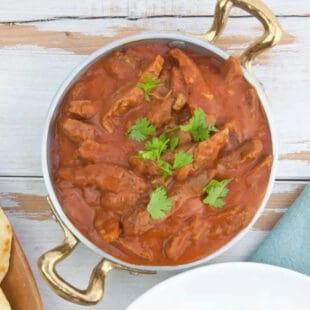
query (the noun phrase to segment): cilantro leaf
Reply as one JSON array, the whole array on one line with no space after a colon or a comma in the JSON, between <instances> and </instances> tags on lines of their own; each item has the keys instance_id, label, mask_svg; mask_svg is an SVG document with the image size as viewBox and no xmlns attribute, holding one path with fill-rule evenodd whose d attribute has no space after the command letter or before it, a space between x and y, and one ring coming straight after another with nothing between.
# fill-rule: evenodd
<instances>
[{"instance_id":1,"label":"cilantro leaf","mask_svg":"<svg viewBox=\"0 0 310 310\"><path fill-rule=\"evenodd\" d=\"M158 161L159 160L161 155L167 148L167 146L169 142L169 138L167 138L165 134L163 134L158 137L153 137L152 140L146 142L144 151L143 149L138 152L139 157L144 158L142 159L154 160Z\"/></svg>"},{"instance_id":2,"label":"cilantro leaf","mask_svg":"<svg viewBox=\"0 0 310 310\"><path fill-rule=\"evenodd\" d=\"M214 132L218 132L218 128L216 128L215 124L209 124L207 128L207 131L208 129L209 133Z\"/></svg>"},{"instance_id":3,"label":"cilantro leaf","mask_svg":"<svg viewBox=\"0 0 310 310\"><path fill-rule=\"evenodd\" d=\"M137 141L142 141L146 139L148 135L152 135L155 131L155 128L150 122L147 118L143 117L142 118L138 118L133 126L128 129L127 134L130 139Z\"/></svg>"},{"instance_id":4,"label":"cilantro leaf","mask_svg":"<svg viewBox=\"0 0 310 310\"><path fill-rule=\"evenodd\" d=\"M170 142L169 144L170 150L174 150L177 146L179 142L179 138L176 136L174 136L170 138Z\"/></svg>"},{"instance_id":5,"label":"cilantro leaf","mask_svg":"<svg viewBox=\"0 0 310 310\"><path fill-rule=\"evenodd\" d=\"M159 187L158 187L151 193L149 202L147 206L147 210L151 217L155 220L161 219L165 217L166 216L166 212L170 210L172 207L173 203L172 199L168 198L167 195L166 190L161 186Z\"/></svg>"},{"instance_id":6,"label":"cilantro leaf","mask_svg":"<svg viewBox=\"0 0 310 310\"><path fill-rule=\"evenodd\" d=\"M204 199L203 202L212 206L216 208L221 208L224 206L224 202L223 198L225 198L229 191L230 190L226 187L231 181L231 179L225 179L221 181L218 181L214 179L213 178L203 190L207 195Z\"/></svg>"},{"instance_id":7,"label":"cilantro leaf","mask_svg":"<svg viewBox=\"0 0 310 310\"><path fill-rule=\"evenodd\" d=\"M162 170L165 177L171 175L172 175L172 167L170 163L162 160L160 158L157 163L160 169Z\"/></svg>"},{"instance_id":8,"label":"cilantro leaf","mask_svg":"<svg viewBox=\"0 0 310 310\"><path fill-rule=\"evenodd\" d=\"M190 131L195 142L206 140L208 138L209 138L211 132L215 132L218 131L214 124L210 124L207 128L205 116L206 117L204 110L200 108L196 109L195 108L193 115L189 121L190 122L186 125L181 125L180 127L182 131Z\"/></svg>"},{"instance_id":9,"label":"cilantro leaf","mask_svg":"<svg viewBox=\"0 0 310 310\"><path fill-rule=\"evenodd\" d=\"M146 73L144 77L145 83L140 83L142 82L137 83L136 87L137 87L143 90L144 92L144 97L147 102L150 102L150 91L159 86L162 85L162 81L161 80L151 79L153 78L149 75L147 74Z\"/></svg>"},{"instance_id":10,"label":"cilantro leaf","mask_svg":"<svg viewBox=\"0 0 310 310\"><path fill-rule=\"evenodd\" d=\"M193 162L193 156L190 154L183 152L185 151L180 151L179 153L175 154L173 166L173 169L176 169L184 166L192 162Z\"/></svg>"}]
</instances>

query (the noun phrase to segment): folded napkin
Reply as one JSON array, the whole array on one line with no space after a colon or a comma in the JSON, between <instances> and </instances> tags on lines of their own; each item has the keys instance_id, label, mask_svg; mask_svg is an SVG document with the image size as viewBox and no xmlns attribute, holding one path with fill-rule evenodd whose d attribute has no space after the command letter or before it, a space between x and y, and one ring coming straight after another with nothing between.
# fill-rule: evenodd
<instances>
[{"instance_id":1,"label":"folded napkin","mask_svg":"<svg viewBox=\"0 0 310 310\"><path fill-rule=\"evenodd\" d=\"M257 250L247 259L250 261L275 265L294 270L310 276L310 185L307 185L301 194L275 226Z\"/></svg>"}]
</instances>

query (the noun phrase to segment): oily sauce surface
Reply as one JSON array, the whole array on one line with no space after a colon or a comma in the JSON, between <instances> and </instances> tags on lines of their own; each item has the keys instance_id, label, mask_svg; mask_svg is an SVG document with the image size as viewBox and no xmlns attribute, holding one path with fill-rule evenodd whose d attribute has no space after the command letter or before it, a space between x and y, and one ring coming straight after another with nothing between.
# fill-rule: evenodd
<instances>
[{"instance_id":1,"label":"oily sauce surface","mask_svg":"<svg viewBox=\"0 0 310 310\"><path fill-rule=\"evenodd\" d=\"M76 227L89 239L109 254L130 263L148 265L176 265L200 259L220 248L230 240L249 223L259 207L268 183L272 161L271 139L267 120L254 88L244 79L238 60L232 57L223 63L217 59L188 50L171 49L165 43L140 43L114 52L98 61L83 74L66 95L56 120L51 150L54 187L63 209ZM207 123L214 123L219 130L206 141L194 142L189 132L173 131L167 135L178 135L179 143L175 151L167 150L162 157L172 164L174 152L183 151L193 154L193 163L173 171L172 176L164 177L153 161L139 158L136 153L144 147L146 140L140 142L130 139L126 133L139 117L147 117L156 129L155 135L188 122L197 108L204 109ZM168 196L173 198L173 206L163 219L153 220L146 209L151 192L160 185L166 188ZM211 179L220 180L230 178L224 207L216 208L202 202L204 195L202 190ZM138 81L143 82L147 74L163 83L150 92L150 102L146 101L143 90L136 87Z\"/></svg>"}]
</instances>

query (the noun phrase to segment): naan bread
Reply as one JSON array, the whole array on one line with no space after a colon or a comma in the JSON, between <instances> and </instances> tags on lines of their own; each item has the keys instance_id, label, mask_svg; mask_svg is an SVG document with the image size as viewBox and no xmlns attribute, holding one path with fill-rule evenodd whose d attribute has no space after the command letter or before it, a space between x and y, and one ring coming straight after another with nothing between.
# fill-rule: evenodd
<instances>
[{"instance_id":1,"label":"naan bread","mask_svg":"<svg viewBox=\"0 0 310 310\"><path fill-rule=\"evenodd\" d=\"M12 230L8 220L4 213L2 209L0 207L0 284L7 272L9 267L9 262L11 250L12 236ZM11 308L5 296L0 287L0 309L3 310L11 310Z\"/></svg>"},{"instance_id":2,"label":"naan bread","mask_svg":"<svg viewBox=\"0 0 310 310\"><path fill-rule=\"evenodd\" d=\"M11 308L4 294L3 293L3 292L0 287L0 309L3 310L11 310Z\"/></svg>"},{"instance_id":3,"label":"naan bread","mask_svg":"<svg viewBox=\"0 0 310 310\"><path fill-rule=\"evenodd\" d=\"M9 262L11 249L12 235L12 230L8 220L4 213L2 209L0 207L0 283L1 283L7 272L9 267ZM0 309L2 309L1 306Z\"/></svg>"}]
</instances>

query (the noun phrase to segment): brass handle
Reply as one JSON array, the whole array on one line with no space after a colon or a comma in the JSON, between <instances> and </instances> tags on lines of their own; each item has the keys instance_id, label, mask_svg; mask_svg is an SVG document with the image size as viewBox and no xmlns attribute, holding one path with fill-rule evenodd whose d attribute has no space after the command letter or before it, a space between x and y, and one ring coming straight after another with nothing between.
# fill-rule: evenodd
<instances>
[{"instance_id":1,"label":"brass handle","mask_svg":"<svg viewBox=\"0 0 310 310\"><path fill-rule=\"evenodd\" d=\"M105 259L102 259L93 270L87 288L83 290L76 288L64 280L57 272L55 268L58 263L69 255L75 248L79 241L64 224L54 207L49 198L47 199L53 212L63 230L65 237L63 243L60 245L42 255L38 260L38 266L42 276L54 292L63 298L71 302L82 305L93 305L97 303L102 299L104 292L104 284L107 273L114 268L121 269L144 274L152 274L155 272L134 269L119 265Z\"/></svg>"},{"instance_id":2,"label":"brass handle","mask_svg":"<svg viewBox=\"0 0 310 310\"><path fill-rule=\"evenodd\" d=\"M247 69L251 69L251 61L260 53L264 51L264 50L273 46L282 38L282 31L276 17L266 5L260 0L218 0L216 5L213 24L207 34L205 35L206 39L212 42L217 38L224 28L227 22L231 8L236 7L243 9L253 16L255 16L262 24L264 28L264 34L259 38L244 51L240 57L240 61Z\"/></svg>"}]
</instances>

